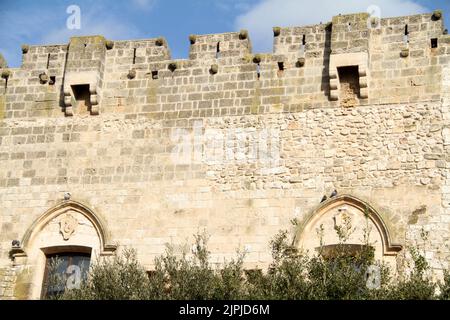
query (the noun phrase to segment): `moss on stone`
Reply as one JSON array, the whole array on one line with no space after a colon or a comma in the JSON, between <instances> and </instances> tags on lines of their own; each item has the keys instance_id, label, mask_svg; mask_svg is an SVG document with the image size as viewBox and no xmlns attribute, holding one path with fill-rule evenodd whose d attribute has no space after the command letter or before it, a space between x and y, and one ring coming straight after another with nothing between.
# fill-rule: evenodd
<instances>
[{"instance_id":1,"label":"moss on stone","mask_svg":"<svg viewBox=\"0 0 450 320\"><path fill-rule=\"evenodd\" d=\"M239 39L244 40L248 38L248 31L244 29L242 29L241 31L240 29L239 35Z\"/></svg>"},{"instance_id":2,"label":"moss on stone","mask_svg":"<svg viewBox=\"0 0 450 320\"><path fill-rule=\"evenodd\" d=\"M109 50L113 48L114 46L114 42L110 40L107 40L105 43L106 48Z\"/></svg>"},{"instance_id":3,"label":"moss on stone","mask_svg":"<svg viewBox=\"0 0 450 320\"><path fill-rule=\"evenodd\" d=\"M253 58L253 62L258 64L259 63L261 62L262 58L263 57L259 54L255 54Z\"/></svg>"},{"instance_id":4,"label":"moss on stone","mask_svg":"<svg viewBox=\"0 0 450 320\"><path fill-rule=\"evenodd\" d=\"M176 62L172 62L168 64L168 69L173 72L178 68L178 64Z\"/></svg>"},{"instance_id":5,"label":"moss on stone","mask_svg":"<svg viewBox=\"0 0 450 320\"><path fill-rule=\"evenodd\" d=\"M29 45L23 44L21 47L23 55L24 54L28 53L29 49Z\"/></svg>"},{"instance_id":6,"label":"moss on stone","mask_svg":"<svg viewBox=\"0 0 450 320\"><path fill-rule=\"evenodd\" d=\"M210 69L210 73L212 74L216 74L218 71L218 65L216 64L212 64L214 65L211 65Z\"/></svg>"},{"instance_id":7,"label":"moss on stone","mask_svg":"<svg viewBox=\"0 0 450 320\"><path fill-rule=\"evenodd\" d=\"M409 56L409 49L407 48L405 48L401 50L400 55L400 56L404 58Z\"/></svg>"},{"instance_id":8,"label":"moss on stone","mask_svg":"<svg viewBox=\"0 0 450 320\"><path fill-rule=\"evenodd\" d=\"M39 76L40 83L43 84L47 83L49 79L48 75L45 73L41 73Z\"/></svg>"},{"instance_id":9,"label":"moss on stone","mask_svg":"<svg viewBox=\"0 0 450 320\"><path fill-rule=\"evenodd\" d=\"M10 70L6 70L8 69L4 70L1 72L1 76L4 80L5 79L9 78L11 74Z\"/></svg>"},{"instance_id":10,"label":"moss on stone","mask_svg":"<svg viewBox=\"0 0 450 320\"><path fill-rule=\"evenodd\" d=\"M442 11L440 10L434 10L432 15L432 19L433 21L437 21L441 19L442 17Z\"/></svg>"},{"instance_id":11,"label":"moss on stone","mask_svg":"<svg viewBox=\"0 0 450 320\"><path fill-rule=\"evenodd\" d=\"M130 79L134 79L136 76L136 70L134 69L132 69L128 72L127 77Z\"/></svg>"},{"instance_id":12,"label":"moss on stone","mask_svg":"<svg viewBox=\"0 0 450 320\"><path fill-rule=\"evenodd\" d=\"M273 32L275 37L279 36L281 32L281 28L279 27L273 27Z\"/></svg>"},{"instance_id":13,"label":"moss on stone","mask_svg":"<svg viewBox=\"0 0 450 320\"><path fill-rule=\"evenodd\" d=\"M103 36L97 35L93 36L83 36L71 37L70 41L70 45L83 45L86 43L99 44L103 44L107 41L106 40Z\"/></svg>"},{"instance_id":14,"label":"moss on stone","mask_svg":"<svg viewBox=\"0 0 450 320\"><path fill-rule=\"evenodd\" d=\"M300 57L300 59L299 57L296 63L296 66L299 67L303 67L305 65L305 61L306 61L304 57Z\"/></svg>"},{"instance_id":15,"label":"moss on stone","mask_svg":"<svg viewBox=\"0 0 450 320\"><path fill-rule=\"evenodd\" d=\"M17 276L15 283L14 292L14 296L16 299L23 300L27 299L29 296L31 287L31 283L30 279L31 277L31 273L26 270L22 270Z\"/></svg>"}]
</instances>

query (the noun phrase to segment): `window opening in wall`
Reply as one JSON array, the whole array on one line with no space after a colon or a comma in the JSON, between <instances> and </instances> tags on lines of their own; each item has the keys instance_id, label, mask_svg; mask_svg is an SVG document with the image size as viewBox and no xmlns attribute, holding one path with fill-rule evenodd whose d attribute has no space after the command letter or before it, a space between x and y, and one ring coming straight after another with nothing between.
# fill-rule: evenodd
<instances>
[{"instance_id":1,"label":"window opening in wall","mask_svg":"<svg viewBox=\"0 0 450 320\"><path fill-rule=\"evenodd\" d=\"M152 74L152 79L156 80L157 78L158 80L158 71L157 72L156 70L151 72Z\"/></svg>"},{"instance_id":2,"label":"window opening in wall","mask_svg":"<svg viewBox=\"0 0 450 320\"><path fill-rule=\"evenodd\" d=\"M282 76L284 71L284 62L280 62L276 63L278 64L278 70L277 74L278 76Z\"/></svg>"},{"instance_id":3,"label":"window opening in wall","mask_svg":"<svg viewBox=\"0 0 450 320\"><path fill-rule=\"evenodd\" d=\"M54 76L50 76L49 85L54 85L56 81L56 77Z\"/></svg>"},{"instance_id":4,"label":"window opening in wall","mask_svg":"<svg viewBox=\"0 0 450 320\"><path fill-rule=\"evenodd\" d=\"M305 52L306 38L305 34L303 34L302 39L302 43L300 47L300 56L303 56Z\"/></svg>"},{"instance_id":5,"label":"window opening in wall","mask_svg":"<svg viewBox=\"0 0 450 320\"><path fill-rule=\"evenodd\" d=\"M84 280L86 280L90 262L91 253L71 252L64 252L60 253L46 255L46 264L42 288L41 298L51 298L63 293L67 290L78 288Z\"/></svg>"},{"instance_id":6,"label":"window opening in wall","mask_svg":"<svg viewBox=\"0 0 450 320\"><path fill-rule=\"evenodd\" d=\"M259 63L257 64L256 65L257 78L260 79L260 64Z\"/></svg>"},{"instance_id":7,"label":"window opening in wall","mask_svg":"<svg viewBox=\"0 0 450 320\"><path fill-rule=\"evenodd\" d=\"M354 106L358 104L358 99L360 87L359 84L359 79L358 66L347 66L343 67L337 67L340 86L340 100L342 106L349 107Z\"/></svg>"},{"instance_id":8,"label":"window opening in wall","mask_svg":"<svg viewBox=\"0 0 450 320\"><path fill-rule=\"evenodd\" d=\"M352 26L350 22L349 22L347 26L349 32L350 31L352 30Z\"/></svg>"},{"instance_id":9,"label":"window opening in wall","mask_svg":"<svg viewBox=\"0 0 450 320\"><path fill-rule=\"evenodd\" d=\"M278 67L279 71L283 71L284 69L284 63L282 62L278 62Z\"/></svg>"},{"instance_id":10,"label":"window opening in wall","mask_svg":"<svg viewBox=\"0 0 450 320\"><path fill-rule=\"evenodd\" d=\"M49 67L50 59L50 53L48 53L47 60L46 69L50 68Z\"/></svg>"},{"instance_id":11,"label":"window opening in wall","mask_svg":"<svg viewBox=\"0 0 450 320\"><path fill-rule=\"evenodd\" d=\"M134 48L133 51L133 64L135 64L136 58L136 48Z\"/></svg>"},{"instance_id":12,"label":"window opening in wall","mask_svg":"<svg viewBox=\"0 0 450 320\"><path fill-rule=\"evenodd\" d=\"M436 38L432 38L431 41L431 48L437 48L438 46L438 39Z\"/></svg>"},{"instance_id":13,"label":"window opening in wall","mask_svg":"<svg viewBox=\"0 0 450 320\"><path fill-rule=\"evenodd\" d=\"M91 104L90 99L89 84L81 84L77 85L72 85L72 89L76 103L76 109L80 114L85 113L87 113L91 111Z\"/></svg>"},{"instance_id":14,"label":"window opening in wall","mask_svg":"<svg viewBox=\"0 0 450 320\"><path fill-rule=\"evenodd\" d=\"M404 28L404 32L403 41L405 44L409 42L409 36L408 25L406 24Z\"/></svg>"},{"instance_id":15,"label":"window opening in wall","mask_svg":"<svg viewBox=\"0 0 450 320\"><path fill-rule=\"evenodd\" d=\"M219 58L220 58L220 42L217 42L216 49L216 59Z\"/></svg>"}]
</instances>

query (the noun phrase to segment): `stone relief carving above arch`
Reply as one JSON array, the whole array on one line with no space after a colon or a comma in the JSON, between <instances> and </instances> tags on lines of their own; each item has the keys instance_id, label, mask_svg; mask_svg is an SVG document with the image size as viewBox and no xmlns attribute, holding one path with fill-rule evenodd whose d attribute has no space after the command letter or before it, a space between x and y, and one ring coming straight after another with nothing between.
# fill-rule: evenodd
<instances>
[{"instance_id":1,"label":"stone relief carving above arch","mask_svg":"<svg viewBox=\"0 0 450 320\"><path fill-rule=\"evenodd\" d=\"M54 223L58 224L57 231L64 241L70 240L81 226L88 224L94 229L100 243L100 256L109 255L114 254L117 246L111 242L110 235L104 221L99 215L86 205L79 201L71 200L66 200L59 203L45 212L37 219L33 223L26 231L19 246L12 249L11 254L13 258L22 257L27 257L27 251L30 247L34 239L46 228ZM79 220L82 218L85 222Z\"/></svg>"},{"instance_id":2,"label":"stone relief carving above arch","mask_svg":"<svg viewBox=\"0 0 450 320\"><path fill-rule=\"evenodd\" d=\"M62 217L59 222L60 228L60 232L62 235L64 240L69 240L72 234L74 234L77 228L79 223L78 220L69 213L65 213Z\"/></svg>"},{"instance_id":3,"label":"stone relief carving above arch","mask_svg":"<svg viewBox=\"0 0 450 320\"><path fill-rule=\"evenodd\" d=\"M381 216L379 212L370 205L362 200L350 195L339 195L324 202L306 216L298 226L295 233L294 244L305 249L312 249L319 246L320 240L316 231L321 225L325 225L325 244L330 244L337 243L337 235L335 235L334 227L336 224L341 225L342 221L344 215L352 218L353 226L356 232L349 240L353 243L363 243L362 232L367 226L370 231L370 240L378 250L378 257L389 256L396 256L398 252L402 249L402 245L396 242L393 238L393 231L386 219Z\"/></svg>"}]
</instances>

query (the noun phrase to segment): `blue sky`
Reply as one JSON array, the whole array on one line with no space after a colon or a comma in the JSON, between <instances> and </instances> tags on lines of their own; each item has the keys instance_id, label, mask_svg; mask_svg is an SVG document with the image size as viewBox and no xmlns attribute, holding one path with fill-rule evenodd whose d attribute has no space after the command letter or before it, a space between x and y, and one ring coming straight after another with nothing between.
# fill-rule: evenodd
<instances>
[{"instance_id":1,"label":"blue sky","mask_svg":"<svg viewBox=\"0 0 450 320\"><path fill-rule=\"evenodd\" d=\"M332 16L340 13L365 12L372 5L378 6L382 17L396 16L427 12L438 8L443 10L446 27L450 27L450 0L274 0L139 0L121 1L117 0L0 0L0 51L6 59L10 67L19 67L21 62L21 54L20 45L25 44L58 44L67 43L70 36L100 34L111 40L142 39L162 36L167 39L173 58L187 58L189 46L188 34L203 34L236 31L242 28L248 29L254 52L272 52L272 26L283 26L304 25L330 21ZM81 29L71 30L65 26L69 15L66 11L70 5L78 5L81 11Z\"/></svg>"}]
</instances>

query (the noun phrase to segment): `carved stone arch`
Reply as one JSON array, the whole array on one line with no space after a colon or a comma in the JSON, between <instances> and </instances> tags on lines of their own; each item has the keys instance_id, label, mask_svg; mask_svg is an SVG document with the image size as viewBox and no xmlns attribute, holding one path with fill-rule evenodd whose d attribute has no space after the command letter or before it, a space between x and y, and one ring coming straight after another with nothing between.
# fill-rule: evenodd
<instances>
[{"instance_id":1,"label":"carved stone arch","mask_svg":"<svg viewBox=\"0 0 450 320\"><path fill-rule=\"evenodd\" d=\"M116 245L112 244L106 224L99 214L80 201L65 200L50 208L34 221L26 231L19 246L13 247L11 251L14 265L18 268L20 276L16 282L15 295L23 299L39 299L42 294L43 282L45 278L45 272L46 260L49 255L59 253L64 254L68 252L89 254L91 261L95 261L100 257L113 255L116 249Z\"/></svg>"},{"instance_id":2,"label":"carved stone arch","mask_svg":"<svg viewBox=\"0 0 450 320\"><path fill-rule=\"evenodd\" d=\"M402 248L402 246L393 240L393 231L388 222L380 214L376 209L366 202L353 196L344 194L332 198L322 203L308 214L298 226L295 235L294 244L305 249L312 249L313 247L311 238L318 237L316 229L324 221L330 222L328 218L335 217L338 211L345 210L352 211L353 215L358 215L365 218L367 216L369 225L375 227L370 231L374 233L374 238L377 238L381 243L376 244L381 254L377 258L393 256L395 257ZM362 228L359 224L356 228Z\"/></svg>"},{"instance_id":3,"label":"carved stone arch","mask_svg":"<svg viewBox=\"0 0 450 320\"><path fill-rule=\"evenodd\" d=\"M82 202L73 200L65 200L50 208L34 221L24 234L20 246L12 249L12 253L14 257L26 257L29 247L35 236L39 234L48 223L59 216L71 211L79 214L89 220L93 227L94 227L100 242L100 256L113 254L117 247L115 244L111 243L110 235L105 222L101 216Z\"/></svg>"}]
</instances>

